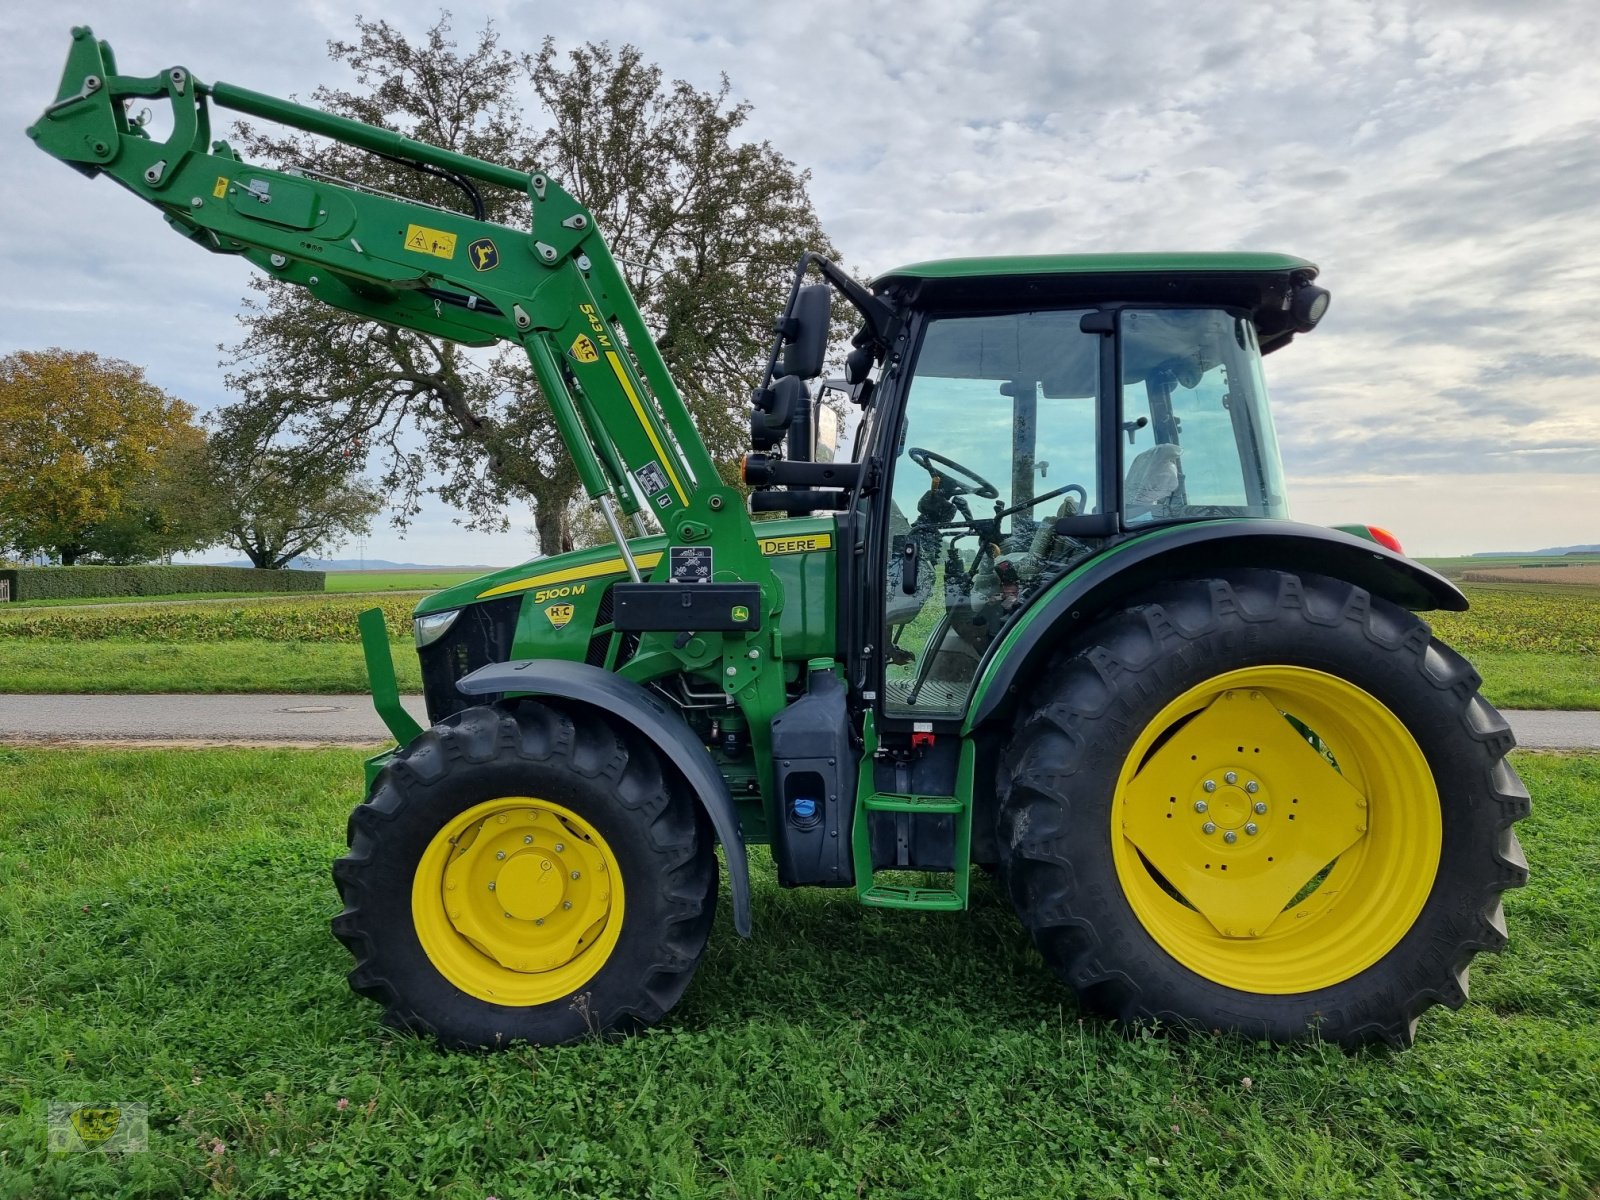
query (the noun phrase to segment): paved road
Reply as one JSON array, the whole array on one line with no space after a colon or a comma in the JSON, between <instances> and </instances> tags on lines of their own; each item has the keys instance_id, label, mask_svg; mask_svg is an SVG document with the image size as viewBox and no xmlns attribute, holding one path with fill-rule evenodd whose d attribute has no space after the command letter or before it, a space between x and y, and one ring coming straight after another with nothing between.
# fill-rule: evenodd
<instances>
[{"instance_id":1,"label":"paved road","mask_svg":"<svg viewBox=\"0 0 1600 1200\"><path fill-rule=\"evenodd\" d=\"M0 695L0 741L89 741L276 742L310 744L342 743L363 744L388 740L389 736L367 696L262 694L246 695ZM421 721L426 722L421 696L405 698L406 707Z\"/></svg>"},{"instance_id":2,"label":"paved road","mask_svg":"<svg viewBox=\"0 0 1600 1200\"><path fill-rule=\"evenodd\" d=\"M388 740L387 733L366 697L345 695L128 695L0 695L0 741L128 741L336 743L370 743ZM1512 711L1506 713L1521 746L1531 749L1600 749L1600 712ZM426 720L420 697L405 697L405 705L421 722Z\"/></svg>"}]
</instances>

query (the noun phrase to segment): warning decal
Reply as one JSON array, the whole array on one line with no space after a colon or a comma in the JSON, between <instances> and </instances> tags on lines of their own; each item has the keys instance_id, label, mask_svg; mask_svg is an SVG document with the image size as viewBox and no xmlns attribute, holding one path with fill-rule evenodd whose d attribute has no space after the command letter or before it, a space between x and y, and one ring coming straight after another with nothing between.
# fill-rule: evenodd
<instances>
[{"instance_id":1,"label":"warning decal","mask_svg":"<svg viewBox=\"0 0 1600 1200\"><path fill-rule=\"evenodd\" d=\"M454 258L456 251L456 234L418 225L412 224L406 227L404 246L408 250L447 259Z\"/></svg>"},{"instance_id":2,"label":"warning decal","mask_svg":"<svg viewBox=\"0 0 1600 1200\"><path fill-rule=\"evenodd\" d=\"M675 583L705 583L711 581L713 566L713 552L710 546L675 546L670 548L670 580Z\"/></svg>"},{"instance_id":3,"label":"warning decal","mask_svg":"<svg viewBox=\"0 0 1600 1200\"><path fill-rule=\"evenodd\" d=\"M635 471L635 477L647 496L652 497L668 488L668 482L659 464L655 461L651 461Z\"/></svg>"},{"instance_id":4,"label":"warning decal","mask_svg":"<svg viewBox=\"0 0 1600 1200\"><path fill-rule=\"evenodd\" d=\"M217 179L213 189L213 196L220 199L225 197L228 189L228 178L220 175Z\"/></svg>"}]
</instances>

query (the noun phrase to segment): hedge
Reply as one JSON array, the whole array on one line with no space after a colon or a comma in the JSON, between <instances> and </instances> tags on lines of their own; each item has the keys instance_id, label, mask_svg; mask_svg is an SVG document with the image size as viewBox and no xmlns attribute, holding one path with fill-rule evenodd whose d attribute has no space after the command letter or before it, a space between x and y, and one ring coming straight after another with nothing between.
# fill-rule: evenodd
<instances>
[{"instance_id":1,"label":"hedge","mask_svg":"<svg viewBox=\"0 0 1600 1200\"><path fill-rule=\"evenodd\" d=\"M9 591L11 601L58 599L87 599L117 596L144 596L223 592L324 592L326 572L195 565L118 566L25 567L0 570L0 592Z\"/></svg>"}]
</instances>

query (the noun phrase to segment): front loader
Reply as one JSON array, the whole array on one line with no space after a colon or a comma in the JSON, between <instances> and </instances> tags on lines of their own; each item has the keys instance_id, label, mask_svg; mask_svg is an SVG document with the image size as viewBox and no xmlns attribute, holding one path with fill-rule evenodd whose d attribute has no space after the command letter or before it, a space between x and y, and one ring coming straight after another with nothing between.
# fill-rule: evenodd
<instances>
[{"instance_id":1,"label":"front loader","mask_svg":"<svg viewBox=\"0 0 1600 1200\"><path fill-rule=\"evenodd\" d=\"M1260 252L1026 256L920 262L861 284L818 255L802 260L753 404L744 490L723 484L591 214L554 179L489 164L176 68L143 78L119 75L109 46L77 28L59 94L28 136L88 176L105 174L153 205L181 235L370 319L473 345L521 345L613 544L506 569L427 597L414 615L429 723L422 729L400 707L381 616L361 622L376 703L398 745L374 758L334 876L345 905L332 927L356 959L349 981L395 1024L461 1047L560 1042L657 1023L686 990L707 942L725 869L737 933L755 928L747 846L766 843L782 885L841 888L875 909L965 910L975 865L992 869L1046 962L1088 1007L1124 1023L1235 1030L1254 1037L1407 1044L1427 1007L1464 1001L1470 959L1505 942L1500 894L1527 877L1512 825L1529 811L1506 723L1478 694L1479 677L1416 613L1466 608L1463 594L1373 527L1321 528L1290 521L1261 360L1315 327L1328 303L1310 261ZM213 106L280 123L457 179L526 196L532 227L521 230L314 173L251 165L209 134ZM838 379L823 380L832 310L841 297L860 321ZM126 112L134 99L170 103L174 132L156 142ZM851 446L843 453L824 387L844 395Z\"/></svg>"}]
</instances>

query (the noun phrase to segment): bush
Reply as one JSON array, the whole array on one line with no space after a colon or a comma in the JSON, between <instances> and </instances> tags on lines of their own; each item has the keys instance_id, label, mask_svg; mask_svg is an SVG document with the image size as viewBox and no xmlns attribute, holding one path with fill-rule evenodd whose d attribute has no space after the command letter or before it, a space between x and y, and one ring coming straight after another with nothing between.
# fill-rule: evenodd
<instances>
[{"instance_id":1,"label":"bush","mask_svg":"<svg viewBox=\"0 0 1600 1200\"><path fill-rule=\"evenodd\" d=\"M222 592L323 592L325 587L325 572L194 565L26 567L0 570L0 584L9 584L10 600L17 601Z\"/></svg>"}]
</instances>

